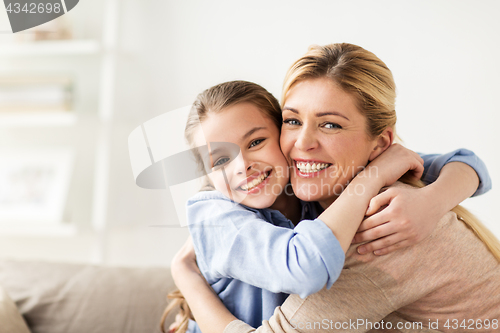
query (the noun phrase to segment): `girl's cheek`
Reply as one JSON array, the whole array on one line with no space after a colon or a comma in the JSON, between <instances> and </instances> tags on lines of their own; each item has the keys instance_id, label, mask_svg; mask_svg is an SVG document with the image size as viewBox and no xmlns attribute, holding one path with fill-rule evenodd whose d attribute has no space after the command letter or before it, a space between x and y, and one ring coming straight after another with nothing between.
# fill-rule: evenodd
<instances>
[{"instance_id":1,"label":"girl's cheek","mask_svg":"<svg viewBox=\"0 0 500 333\"><path fill-rule=\"evenodd\" d=\"M283 152L283 153L286 157L290 151L291 147L292 145L293 147L293 139L290 134L285 132L285 133L281 135L281 141L280 139L281 148Z\"/></svg>"}]
</instances>

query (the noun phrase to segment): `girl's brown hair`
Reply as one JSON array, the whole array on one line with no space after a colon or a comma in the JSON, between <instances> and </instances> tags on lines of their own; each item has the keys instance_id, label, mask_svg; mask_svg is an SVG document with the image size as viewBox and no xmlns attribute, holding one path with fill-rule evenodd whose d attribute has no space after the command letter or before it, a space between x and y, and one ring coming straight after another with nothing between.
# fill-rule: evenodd
<instances>
[{"instance_id":1,"label":"girl's brown hair","mask_svg":"<svg viewBox=\"0 0 500 333\"><path fill-rule=\"evenodd\" d=\"M197 130L199 130L199 125L212 114L216 114L223 111L227 108L237 104L246 102L255 105L266 116L274 122L278 129L281 129L282 121L281 109L278 101L274 96L261 86L255 83L244 81L231 81L216 85L206 90L199 94L194 102L188 117L185 129L185 137L189 145L193 148L192 151L197 162L201 170L205 170L202 158L198 151L194 146L194 137ZM164 325L168 314L173 310L179 308L179 313L182 318L180 325L176 328L175 332L184 333L187 329L189 319L194 319L187 303L180 291L176 290L167 296L171 301L165 310L162 316L160 326L162 332L165 332ZM211 190L214 188L206 176L201 190Z\"/></svg>"}]
</instances>

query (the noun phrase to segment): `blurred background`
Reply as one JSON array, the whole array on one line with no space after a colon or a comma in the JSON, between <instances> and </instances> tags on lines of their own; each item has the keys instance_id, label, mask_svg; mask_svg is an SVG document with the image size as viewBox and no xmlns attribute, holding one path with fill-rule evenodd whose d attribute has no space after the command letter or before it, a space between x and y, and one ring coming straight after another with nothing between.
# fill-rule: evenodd
<instances>
[{"instance_id":1,"label":"blurred background","mask_svg":"<svg viewBox=\"0 0 500 333\"><path fill-rule=\"evenodd\" d=\"M227 80L244 79L261 84L279 98L284 75L291 63L305 52L310 44L345 42L357 44L377 54L393 71L398 89L398 132L408 148L424 153L443 153L462 147L472 150L487 164L495 188L483 196L466 200L465 205L500 237L500 225L495 208L500 202L500 192L496 187L500 177L499 163L500 119L497 94L500 89L499 1L434 0L409 3L395 0L364 1L254 1L245 3L232 1L82 0L71 12L49 23L12 35L6 12L0 8L0 257L131 266L168 266L172 257L187 237L187 230L180 227L173 211L172 197L168 190L147 190L136 187L128 152L128 135L144 122L164 113L190 104L203 89Z\"/></svg>"}]
</instances>

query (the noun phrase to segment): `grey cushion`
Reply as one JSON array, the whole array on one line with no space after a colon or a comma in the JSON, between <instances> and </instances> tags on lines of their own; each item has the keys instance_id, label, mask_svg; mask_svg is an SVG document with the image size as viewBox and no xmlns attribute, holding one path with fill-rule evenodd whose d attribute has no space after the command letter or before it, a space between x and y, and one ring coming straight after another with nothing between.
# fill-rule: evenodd
<instances>
[{"instance_id":1,"label":"grey cushion","mask_svg":"<svg viewBox=\"0 0 500 333\"><path fill-rule=\"evenodd\" d=\"M16 306L14 302L10 298L0 285L0 333L28 333L30 332Z\"/></svg>"},{"instance_id":2,"label":"grey cushion","mask_svg":"<svg viewBox=\"0 0 500 333\"><path fill-rule=\"evenodd\" d=\"M33 333L110 333L114 332L127 333L145 332L150 333L159 332L159 320L167 303L166 294L175 288L168 268L123 268L38 262L8 261L0 261L0 282L16 304ZM173 318L167 321L167 327Z\"/></svg>"}]
</instances>

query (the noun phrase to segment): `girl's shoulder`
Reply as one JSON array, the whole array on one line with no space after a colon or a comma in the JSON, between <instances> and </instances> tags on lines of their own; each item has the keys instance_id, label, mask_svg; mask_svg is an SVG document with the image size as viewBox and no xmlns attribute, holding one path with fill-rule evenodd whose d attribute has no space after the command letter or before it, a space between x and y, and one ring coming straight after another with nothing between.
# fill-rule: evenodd
<instances>
[{"instance_id":1,"label":"girl's shoulder","mask_svg":"<svg viewBox=\"0 0 500 333\"><path fill-rule=\"evenodd\" d=\"M188 205L194 203L202 201L215 200L231 201L230 199L225 196L220 192L216 190L211 190L209 191L201 191L197 193L187 201Z\"/></svg>"},{"instance_id":2,"label":"girl's shoulder","mask_svg":"<svg viewBox=\"0 0 500 333\"><path fill-rule=\"evenodd\" d=\"M231 200L219 191L214 190L212 191L205 191L199 192L187 201L187 212L189 224L202 222L207 224L216 223L228 223L232 225L238 225L243 224L249 221L262 220L278 226L289 228L293 228L293 224L280 212L276 210L268 208L257 209L240 204Z\"/></svg>"},{"instance_id":3,"label":"girl's shoulder","mask_svg":"<svg viewBox=\"0 0 500 333\"><path fill-rule=\"evenodd\" d=\"M216 224L234 222L239 220L239 218L249 218L250 216L255 214L254 210L245 207L229 199L219 191L214 190L212 191L203 191L198 193L187 201L186 208L188 220L188 224Z\"/></svg>"}]
</instances>

